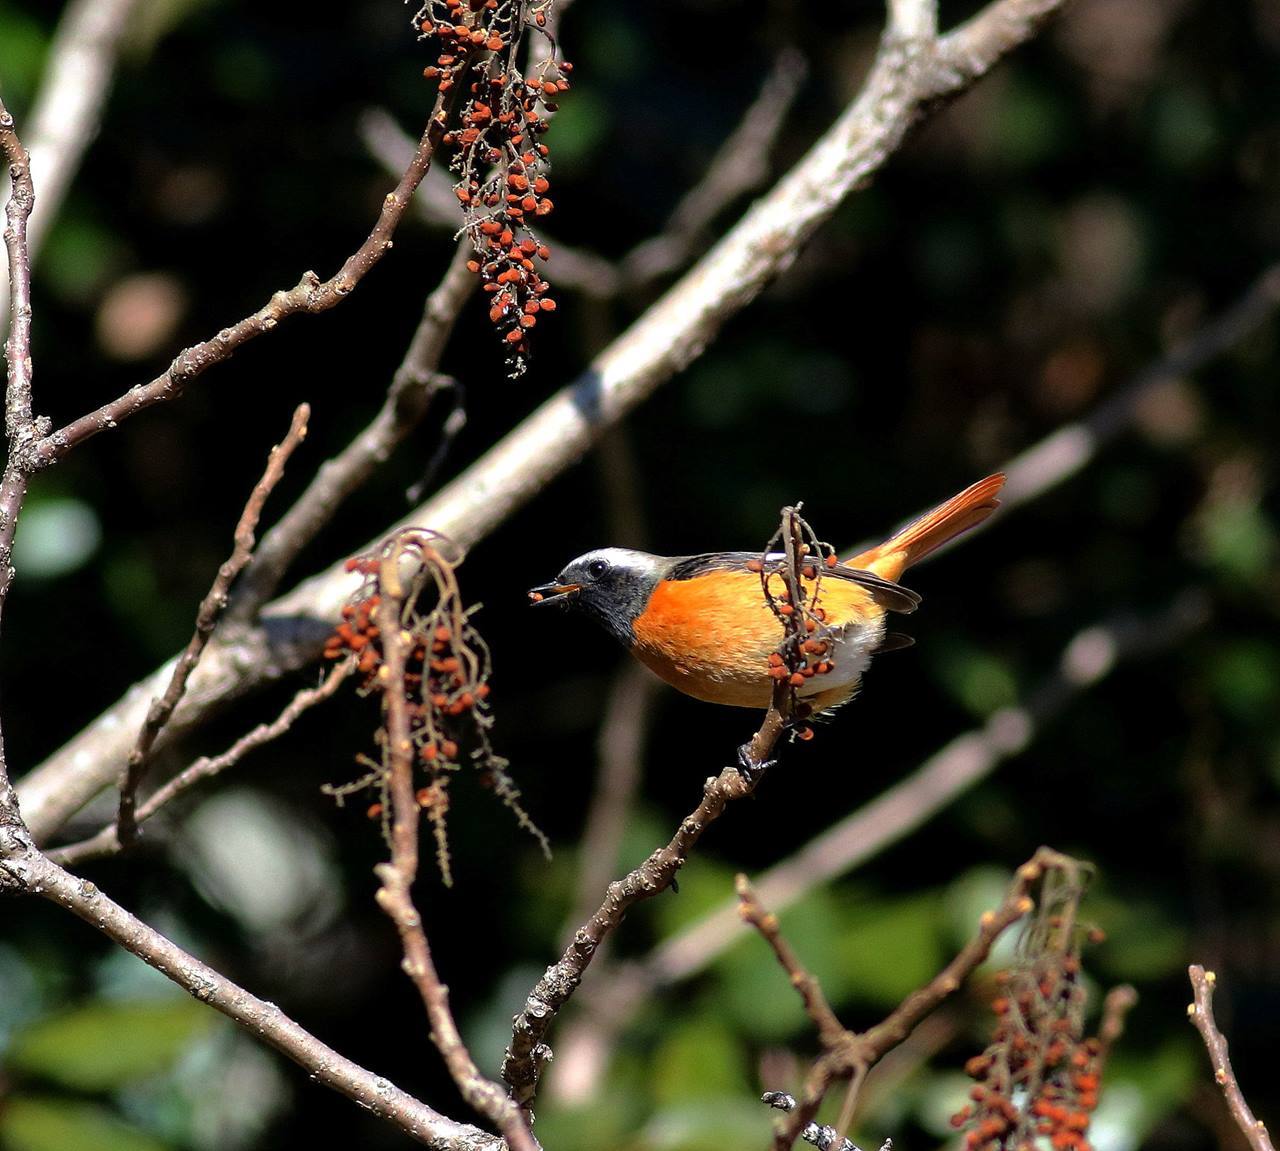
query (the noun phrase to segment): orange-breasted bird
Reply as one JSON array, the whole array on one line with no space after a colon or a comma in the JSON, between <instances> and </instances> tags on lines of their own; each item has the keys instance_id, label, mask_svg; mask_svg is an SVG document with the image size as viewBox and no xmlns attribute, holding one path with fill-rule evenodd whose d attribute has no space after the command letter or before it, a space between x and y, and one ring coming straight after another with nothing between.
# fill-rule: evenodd
<instances>
[{"instance_id":1,"label":"orange-breasted bird","mask_svg":"<svg viewBox=\"0 0 1280 1151\"><path fill-rule=\"evenodd\" d=\"M729 705L767 709L771 699L770 655L778 650L784 632L761 592L760 552L720 552L681 557L663 557L623 548L602 548L575 558L554 581L528 593L535 604L555 603L591 615L660 678L697 699ZM912 642L886 631L887 612L910 613L920 604L920 596L896 582L908 567L985 519L999 505L996 496L1006 480L1002 473L984 478L911 523L878 546L816 571L820 581L814 607L820 607L831 650L823 673L806 679L797 694L817 712L838 706L852 697L874 652Z\"/></svg>"}]
</instances>

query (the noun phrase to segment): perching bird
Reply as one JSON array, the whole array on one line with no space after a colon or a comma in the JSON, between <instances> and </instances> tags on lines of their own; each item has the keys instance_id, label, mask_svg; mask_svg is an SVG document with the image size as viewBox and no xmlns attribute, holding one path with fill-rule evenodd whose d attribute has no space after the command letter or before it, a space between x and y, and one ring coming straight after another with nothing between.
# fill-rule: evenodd
<instances>
[{"instance_id":1,"label":"perching bird","mask_svg":"<svg viewBox=\"0 0 1280 1151\"><path fill-rule=\"evenodd\" d=\"M727 705L768 708L771 698L770 655L778 651L784 631L763 596L758 552L718 552L685 557L662 557L619 547L591 551L570 562L554 581L529 591L535 604L555 603L591 615L659 677L694 698ZM884 543L832 566L822 565L816 607L821 609L827 646L819 665L828 665L798 688L798 696L819 712L851 699L874 652L911 642L886 631L887 612L912 613L921 597L896 582L908 567L986 518L999 505L996 496L1006 480L1002 473L979 481L899 531Z\"/></svg>"}]
</instances>

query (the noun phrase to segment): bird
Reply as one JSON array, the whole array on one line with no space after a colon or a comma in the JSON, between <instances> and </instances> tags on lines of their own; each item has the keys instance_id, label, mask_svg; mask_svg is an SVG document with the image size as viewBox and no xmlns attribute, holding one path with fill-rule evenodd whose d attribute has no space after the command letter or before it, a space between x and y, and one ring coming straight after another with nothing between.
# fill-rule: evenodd
<instances>
[{"instance_id":1,"label":"bird","mask_svg":"<svg viewBox=\"0 0 1280 1151\"><path fill-rule=\"evenodd\" d=\"M689 696L712 703L749 708L769 708L785 631L763 593L761 569L784 558L782 554L738 551L667 557L619 547L604 547L586 553L569 562L554 580L529 590L529 599L537 606L552 604L590 616L660 678ZM984 520L997 508L1005 476L998 472L975 483L903 527L884 542L840 561L834 555L821 564L805 564L804 578L809 609L823 622L808 648L803 678L796 695L812 714L830 711L854 696L874 653L912 644L912 639L887 631L887 613L911 613L919 606L922 597L897 582L909 567Z\"/></svg>"}]
</instances>

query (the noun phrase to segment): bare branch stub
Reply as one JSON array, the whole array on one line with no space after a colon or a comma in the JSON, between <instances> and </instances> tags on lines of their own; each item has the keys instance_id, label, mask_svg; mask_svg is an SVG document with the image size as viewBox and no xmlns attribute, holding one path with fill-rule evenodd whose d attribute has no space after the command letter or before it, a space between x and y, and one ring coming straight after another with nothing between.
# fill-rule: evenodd
<instances>
[{"instance_id":1,"label":"bare branch stub","mask_svg":"<svg viewBox=\"0 0 1280 1151\"><path fill-rule=\"evenodd\" d=\"M265 502L282 477L287 461L306 435L310 406L303 403L295 410L288 433L282 442L271 450L265 471L250 495L234 532L234 548L229 558L222 564L212 585L198 608L195 630L186 648L178 660L167 688L162 696L153 700L121 778L116 837L123 847L129 847L137 836L136 793L145 771L155 741L185 694L187 684L202 655L227 603L231 585L252 559L257 527Z\"/></svg>"},{"instance_id":2,"label":"bare branch stub","mask_svg":"<svg viewBox=\"0 0 1280 1151\"><path fill-rule=\"evenodd\" d=\"M343 610L344 621L326 643L326 658L355 657L363 693L381 695L385 723L378 731L379 759L360 758L368 772L352 782L324 788L339 801L370 789L377 797L368 812L381 820L388 843L396 841L391 788L401 741L410 741L417 770L427 776L414 798L431 823L442 881L451 886L452 876L447 827L451 778L469 761L484 786L493 791L549 856L549 843L520 803L520 793L508 771L508 762L495 753L489 736L493 721L489 700L490 653L463 600L455 571L463 555L448 539L428 530L410 527L391 536L376 553L348 560L350 569L365 574L365 583ZM388 691L392 688L407 700L407 731L398 737L391 734L390 723L398 698ZM398 623L393 635L383 619L387 595L393 594ZM411 571L397 574L394 594L386 586L391 560ZM392 669L386 660L392 640L403 653L402 665Z\"/></svg>"},{"instance_id":3,"label":"bare branch stub","mask_svg":"<svg viewBox=\"0 0 1280 1151\"><path fill-rule=\"evenodd\" d=\"M1216 984L1216 974L1199 965L1191 965L1188 970L1195 1000L1188 1008L1188 1017L1200 1034L1212 1063L1215 1081L1222 1091L1233 1120L1254 1151L1273 1151L1273 1144L1265 1124L1254 1116L1241 1090L1229 1058L1227 1039L1218 1028L1213 1011L1213 995Z\"/></svg>"}]
</instances>

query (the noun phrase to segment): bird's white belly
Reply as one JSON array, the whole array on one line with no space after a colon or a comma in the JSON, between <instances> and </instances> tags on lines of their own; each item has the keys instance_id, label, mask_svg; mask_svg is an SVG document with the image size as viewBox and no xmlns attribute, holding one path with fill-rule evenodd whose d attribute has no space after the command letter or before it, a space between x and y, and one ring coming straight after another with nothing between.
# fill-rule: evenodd
<instances>
[{"instance_id":1,"label":"bird's white belly","mask_svg":"<svg viewBox=\"0 0 1280 1151\"><path fill-rule=\"evenodd\" d=\"M849 624L837 634L831 669L827 674L811 676L797 692L801 698L816 695L856 684L871 662L871 656L884 640L887 622L882 614L877 617Z\"/></svg>"}]
</instances>

